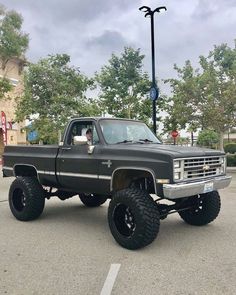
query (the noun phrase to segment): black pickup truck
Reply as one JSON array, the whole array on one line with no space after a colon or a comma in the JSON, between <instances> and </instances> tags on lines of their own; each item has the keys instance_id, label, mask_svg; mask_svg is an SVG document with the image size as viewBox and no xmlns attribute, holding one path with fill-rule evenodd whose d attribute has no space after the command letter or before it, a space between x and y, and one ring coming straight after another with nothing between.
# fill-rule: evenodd
<instances>
[{"instance_id":1,"label":"black pickup truck","mask_svg":"<svg viewBox=\"0 0 236 295\"><path fill-rule=\"evenodd\" d=\"M215 150L163 145L145 124L139 121L125 119L103 118L75 118L68 123L62 141L59 145L12 146L6 146L3 156L3 177L16 176L9 190L9 203L12 213L18 220L25 221L32 220L40 216L44 209L45 199L56 196L63 200L78 195L83 203L87 206L94 207L103 204L107 199L111 199L108 209L108 220L111 232L116 241L122 246L129 249L138 249L151 243L156 237L159 230L160 220L166 218L168 214L177 212L184 221L190 224L199 226L208 224L218 216L221 204L218 190L227 187L230 183L231 177L226 175L226 161L224 152ZM92 138L86 138L87 131L92 131ZM162 202L165 198L169 202Z\"/></svg>"}]
</instances>

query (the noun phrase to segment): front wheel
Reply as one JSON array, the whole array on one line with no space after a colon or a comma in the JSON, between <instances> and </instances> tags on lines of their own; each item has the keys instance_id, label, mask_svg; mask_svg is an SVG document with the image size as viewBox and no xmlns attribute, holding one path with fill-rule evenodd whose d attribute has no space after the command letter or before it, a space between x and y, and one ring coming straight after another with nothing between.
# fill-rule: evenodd
<instances>
[{"instance_id":1,"label":"front wheel","mask_svg":"<svg viewBox=\"0 0 236 295\"><path fill-rule=\"evenodd\" d=\"M193 225L200 226L205 225L213 221L218 215L220 211L221 204L220 197L217 191L207 193L190 197L189 198L186 205L193 208L186 211L179 212L180 217L187 223Z\"/></svg>"},{"instance_id":2,"label":"front wheel","mask_svg":"<svg viewBox=\"0 0 236 295\"><path fill-rule=\"evenodd\" d=\"M79 194L80 199L83 204L88 207L97 207L101 205L106 202L107 198L108 197L100 195L94 194Z\"/></svg>"},{"instance_id":3,"label":"front wheel","mask_svg":"<svg viewBox=\"0 0 236 295\"><path fill-rule=\"evenodd\" d=\"M108 210L108 220L110 229L112 234L115 239L122 247L133 250L144 247L151 243L155 239L157 235L159 230L160 220L158 208L156 204L148 193L145 191L133 188L134 189L128 188L129 189L124 189L115 193L110 202Z\"/></svg>"},{"instance_id":4,"label":"front wheel","mask_svg":"<svg viewBox=\"0 0 236 295\"><path fill-rule=\"evenodd\" d=\"M43 189L41 185L35 177L17 177L11 185L9 192L9 205L12 213L16 219L23 221L27 221L35 219L39 217L43 211L45 203L44 193Z\"/></svg>"}]
</instances>

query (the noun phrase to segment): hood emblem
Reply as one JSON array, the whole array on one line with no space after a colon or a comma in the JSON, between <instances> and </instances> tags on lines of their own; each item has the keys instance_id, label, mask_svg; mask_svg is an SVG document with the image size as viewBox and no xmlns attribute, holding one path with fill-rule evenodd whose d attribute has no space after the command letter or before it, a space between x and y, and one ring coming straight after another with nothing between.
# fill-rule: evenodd
<instances>
[{"instance_id":1,"label":"hood emblem","mask_svg":"<svg viewBox=\"0 0 236 295\"><path fill-rule=\"evenodd\" d=\"M210 169L210 166L208 165L204 165L203 168L204 171L206 171Z\"/></svg>"}]
</instances>

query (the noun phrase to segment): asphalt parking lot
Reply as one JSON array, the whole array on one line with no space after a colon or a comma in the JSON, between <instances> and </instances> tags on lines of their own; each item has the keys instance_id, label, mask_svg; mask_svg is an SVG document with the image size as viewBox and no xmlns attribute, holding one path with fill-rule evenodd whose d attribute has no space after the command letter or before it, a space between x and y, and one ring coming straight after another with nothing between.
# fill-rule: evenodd
<instances>
[{"instance_id":1,"label":"asphalt parking lot","mask_svg":"<svg viewBox=\"0 0 236 295\"><path fill-rule=\"evenodd\" d=\"M107 220L107 212L108 200L102 207L90 209L85 207L77 197L64 201L55 198L46 202L45 209L40 219L30 222L19 222L12 215L8 207L7 198L9 186L12 179L3 179L0 175L0 294L20 295L35 294L100 294L112 263L120 265L111 294L154 294L236 294L236 173L233 173L233 180L230 187L221 191L222 207L220 215L212 224L202 227L195 227L185 224L177 214L172 215L162 222L158 238L148 247L135 251L131 251L121 248L114 240L109 230Z\"/></svg>"}]
</instances>

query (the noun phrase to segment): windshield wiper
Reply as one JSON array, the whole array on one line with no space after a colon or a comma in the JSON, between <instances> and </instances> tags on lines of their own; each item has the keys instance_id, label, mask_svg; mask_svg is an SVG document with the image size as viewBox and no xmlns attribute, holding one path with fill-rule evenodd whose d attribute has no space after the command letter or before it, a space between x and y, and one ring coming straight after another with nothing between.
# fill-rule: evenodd
<instances>
[{"instance_id":1,"label":"windshield wiper","mask_svg":"<svg viewBox=\"0 0 236 295\"><path fill-rule=\"evenodd\" d=\"M139 141L143 142L147 142L145 143L149 142L152 143L153 141L146 138L147 139L139 139Z\"/></svg>"},{"instance_id":2,"label":"windshield wiper","mask_svg":"<svg viewBox=\"0 0 236 295\"><path fill-rule=\"evenodd\" d=\"M124 141L116 142L116 144L128 143L131 143L133 141L131 140L122 140Z\"/></svg>"},{"instance_id":3,"label":"windshield wiper","mask_svg":"<svg viewBox=\"0 0 236 295\"><path fill-rule=\"evenodd\" d=\"M161 142L153 142L152 140L146 139L139 139L140 143L142 142L143 144L143 142L146 143L161 144Z\"/></svg>"},{"instance_id":4,"label":"windshield wiper","mask_svg":"<svg viewBox=\"0 0 236 295\"><path fill-rule=\"evenodd\" d=\"M141 144L148 143L146 142L150 143L154 142L148 139L140 139L136 141L132 140L125 140L118 142L115 143L117 144L128 143L132 143L137 144L137 143Z\"/></svg>"}]
</instances>

